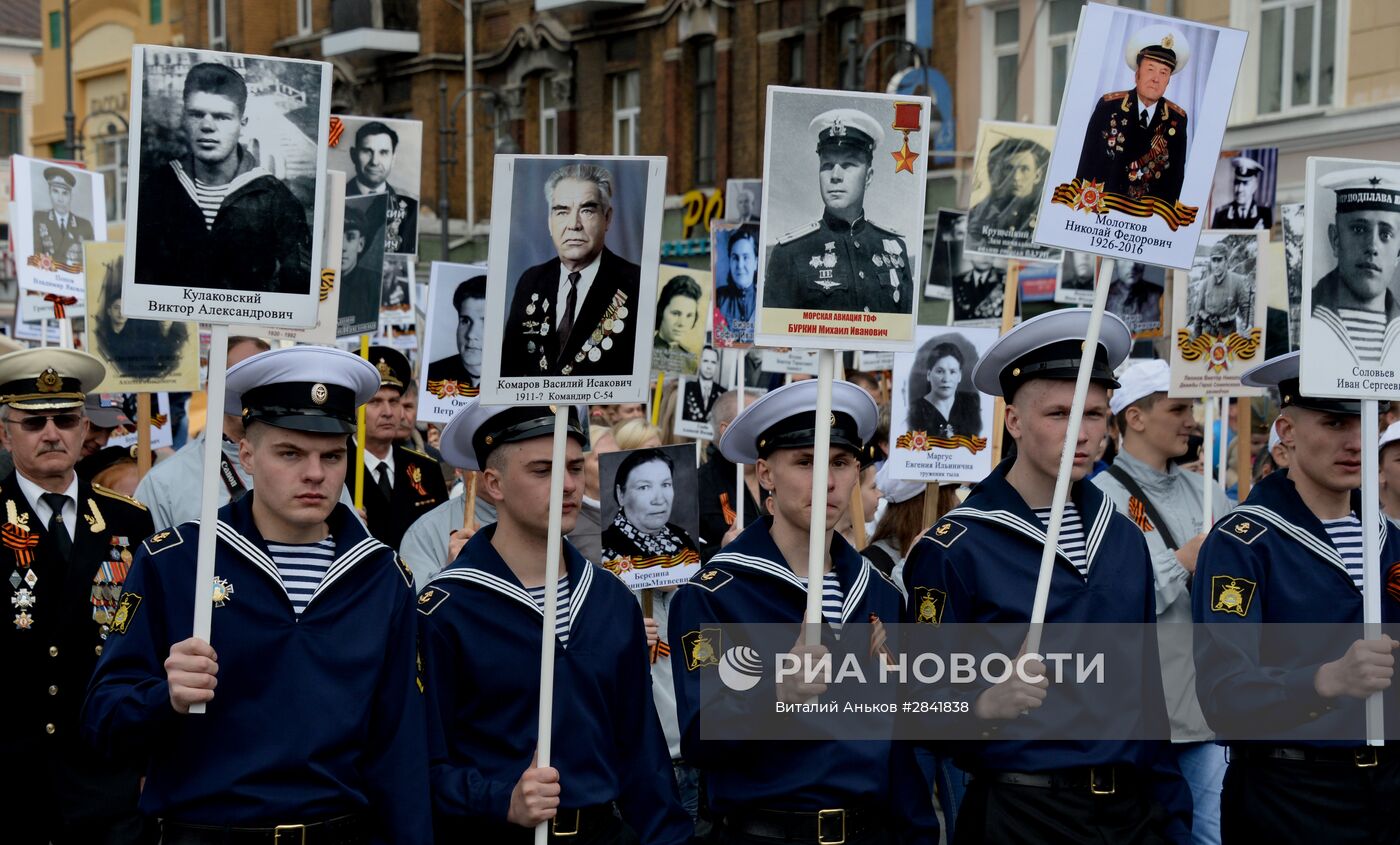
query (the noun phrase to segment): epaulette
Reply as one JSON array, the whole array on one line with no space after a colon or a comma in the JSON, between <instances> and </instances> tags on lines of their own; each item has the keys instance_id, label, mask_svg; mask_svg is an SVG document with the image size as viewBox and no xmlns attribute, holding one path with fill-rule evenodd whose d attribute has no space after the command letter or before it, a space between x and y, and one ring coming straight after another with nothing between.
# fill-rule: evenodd
<instances>
[{"instance_id":1,"label":"epaulette","mask_svg":"<svg viewBox=\"0 0 1400 845\"><path fill-rule=\"evenodd\" d=\"M183 538L177 528L167 528L155 533L143 541L143 545L149 555L154 555L183 544Z\"/></svg>"},{"instance_id":2,"label":"epaulette","mask_svg":"<svg viewBox=\"0 0 1400 845\"><path fill-rule=\"evenodd\" d=\"M868 224L870 228L881 234L903 239L903 236L897 230L878 224L870 222Z\"/></svg>"},{"instance_id":3,"label":"epaulette","mask_svg":"<svg viewBox=\"0 0 1400 845\"><path fill-rule=\"evenodd\" d=\"M1247 545L1250 544L1269 529L1258 521L1249 519L1246 515L1233 518L1229 518L1222 521L1217 530L1230 536Z\"/></svg>"},{"instance_id":4,"label":"epaulette","mask_svg":"<svg viewBox=\"0 0 1400 845\"><path fill-rule=\"evenodd\" d=\"M792 230L781 236L777 240L778 245L783 245L798 239L818 230L820 227L819 221L814 221L804 226Z\"/></svg>"},{"instance_id":5,"label":"epaulette","mask_svg":"<svg viewBox=\"0 0 1400 845\"><path fill-rule=\"evenodd\" d=\"M733 574L718 568L705 568L690 579L689 583L705 589L713 593L734 579Z\"/></svg>"},{"instance_id":6,"label":"epaulette","mask_svg":"<svg viewBox=\"0 0 1400 845\"><path fill-rule=\"evenodd\" d=\"M1125 90L1108 93L1101 98L1104 102L1120 98L1126 97L1130 92Z\"/></svg>"},{"instance_id":7,"label":"epaulette","mask_svg":"<svg viewBox=\"0 0 1400 845\"><path fill-rule=\"evenodd\" d=\"M429 455L425 453L409 447L405 447L401 446L400 448L404 451L430 461L436 460Z\"/></svg>"},{"instance_id":8,"label":"epaulette","mask_svg":"<svg viewBox=\"0 0 1400 845\"><path fill-rule=\"evenodd\" d=\"M95 492L105 496L119 500L136 507L143 511L148 510L147 506L135 499L97 484L93 482L92 487Z\"/></svg>"},{"instance_id":9,"label":"epaulette","mask_svg":"<svg viewBox=\"0 0 1400 845\"><path fill-rule=\"evenodd\" d=\"M952 520L945 518L935 525L925 536L929 539L945 548L949 548L967 531L966 526Z\"/></svg>"},{"instance_id":10,"label":"epaulette","mask_svg":"<svg viewBox=\"0 0 1400 845\"><path fill-rule=\"evenodd\" d=\"M394 557L397 568L404 579L408 587L412 589L414 585L413 573L401 556L395 553Z\"/></svg>"},{"instance_id":11,"label":"epaulette","mask_svg":"<svg viewBox=\"0 0 1400 845\"><path fill-rule=\"evenodd\" d=\"M1185 110L1177 104L1164 98L1162 102L1166 105L1168 110L1184 117L1186 114Z\"/></svg>"},{"instance_id":12,"label":"epaulette","mask_svg":"<svg viewBox=\"0 0 1400 845\"><path fill-rule=\"evenodd\" d=\"M432 614L451 594L441 587L429 585L417 597L417 611L426 616Z\"/></svg>"}]
</instances>

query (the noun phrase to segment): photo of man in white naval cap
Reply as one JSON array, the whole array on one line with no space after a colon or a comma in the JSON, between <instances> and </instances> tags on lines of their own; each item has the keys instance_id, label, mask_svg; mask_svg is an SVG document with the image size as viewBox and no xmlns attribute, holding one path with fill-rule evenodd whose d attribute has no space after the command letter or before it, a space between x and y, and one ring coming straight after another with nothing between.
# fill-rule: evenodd
<instances>
[{"instance_id":1,"label":"photo of man in white naval cap","mask_svg":"<svg viewBox=\"0 0 1400 845\"><path fill-rule=\"evenodd\" d=\"M1223 154L1218 164L1212 195L1211 229L1271 229L1273 225L1273 205L1278 150L1274 148L1240 150L1236 155Z\"/></svg>"}]
</instances>

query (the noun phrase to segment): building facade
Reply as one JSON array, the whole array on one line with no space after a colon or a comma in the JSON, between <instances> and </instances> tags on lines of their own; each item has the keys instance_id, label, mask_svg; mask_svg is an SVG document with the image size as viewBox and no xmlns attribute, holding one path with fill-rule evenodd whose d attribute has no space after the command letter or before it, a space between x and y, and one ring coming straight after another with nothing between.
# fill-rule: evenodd
<instances>
[{"instance_id":1,"label":"building facade","mask_svg":"<svg viewBox=\"0 0 1400 845\"><path fill-rule=\"evenodd\" d=\"M0 6L0 309L12 309L16 287L16 268L9 250L10 155L29 154L33 151L29 138L38 91L39 76L36 61L42 48L38 0L21 0Z\"/></svg>"}]
</instances>

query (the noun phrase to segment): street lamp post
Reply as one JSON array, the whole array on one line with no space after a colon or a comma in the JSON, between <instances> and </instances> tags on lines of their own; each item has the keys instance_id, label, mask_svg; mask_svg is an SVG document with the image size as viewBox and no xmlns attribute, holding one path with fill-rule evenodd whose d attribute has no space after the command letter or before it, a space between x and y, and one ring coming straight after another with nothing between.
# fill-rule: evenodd
<instances>
[{"instance_id":1,"label":"street lamp post","mask_svg":"<svg viewBox=\"0 0 1400 845\"><path fill-rule=\"evenodd\" d=\"M75 141L75 114L73 108L73 77L72 68L71 19L70 12L71 0L63 0L62 17L64 44L66 99L66 108L64 116L65 124L65 142L71 156Z\"/></svg>"}]
</instances>

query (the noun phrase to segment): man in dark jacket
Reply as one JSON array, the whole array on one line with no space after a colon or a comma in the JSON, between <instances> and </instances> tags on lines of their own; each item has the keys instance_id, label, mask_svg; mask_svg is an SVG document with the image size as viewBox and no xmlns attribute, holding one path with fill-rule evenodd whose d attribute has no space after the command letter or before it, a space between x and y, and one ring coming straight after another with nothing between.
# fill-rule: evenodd
<instances>
[{"instance_id":1,"label":"man in dark jacket","mask_svg":"<svg viewBox=\"0 0 1400 845\"><path fill-rule=\"evenodd\" d=\"M136 283L276 293L305 294L313 283L310 257L312 236L304 207L285 185L266 170L240 142L240 132L246 124L247 85L239 72L221 64L207 62L194 65L185 77L181 123L189 145L188 154L159 167L141 183L138 203Z\"/></svg>"}]
</instances>

